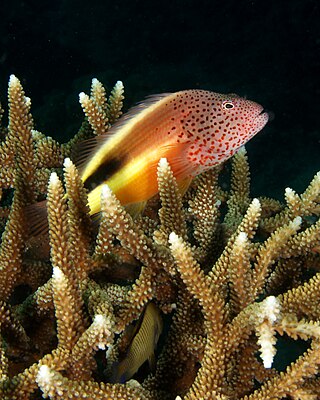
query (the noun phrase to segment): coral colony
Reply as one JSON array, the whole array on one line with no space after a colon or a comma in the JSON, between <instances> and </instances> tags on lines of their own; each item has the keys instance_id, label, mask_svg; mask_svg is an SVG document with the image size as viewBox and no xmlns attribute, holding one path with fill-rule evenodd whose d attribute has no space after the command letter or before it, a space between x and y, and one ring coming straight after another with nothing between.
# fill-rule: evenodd
<instances>
[{"instance_id":1,"label":"coral colony","mask_svg":"<svg viewBox=\"0 0 320 400\"><path fill-rule=\"evenodd\" d=\"M124 87L118 82L108 98L101 83L94 79L90 96L81 94L80 101L85 113L85 119L77 135L67 143L61 144L33 129L30 99L26 97L18 78L10 76L8 96L9 104L8 127L1 126L0 171L1 192L0 307L1 340L0 357L0 399L190 399L320 399L320 381L318 373L320 362L320 289L319 255L320 173L315 176L304 193L298 194L287 187L283 202L264 197L251 199L248 156L243 146L231 159L232 171L228 188L220 186L219 175L224 166L215 167L195 178L182 197L169 161L162 157L157 166L158 195L150 199L143 212L133 218L106 184L101 191L101 212L98 221L90 218L87 197L80 173L71 160L73 150L82 140L107 132L121 114ZM296 340L304 346L294 360L280 369L275 365L280 345L290 347ZM29 207L44 200L47 228Z\"/></svg>"}]
</instances>

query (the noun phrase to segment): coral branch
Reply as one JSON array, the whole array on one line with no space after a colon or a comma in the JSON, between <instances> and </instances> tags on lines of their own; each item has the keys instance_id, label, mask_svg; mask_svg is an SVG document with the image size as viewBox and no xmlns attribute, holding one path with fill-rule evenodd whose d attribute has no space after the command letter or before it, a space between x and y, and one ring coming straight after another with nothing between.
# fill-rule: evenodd
<instances>
[{"instance_id":1,"label":"coral branch","mask_svg":"<svg viewBox=\"0 0 320 400\"><path fill-rule=\"evenodd\" d=\"M320 173L316 174L304 193L300 194L289 188L285 189L284 202L264 197L250 199L250 172L247 154L243 147L233 158L231 178L222 173L221 165L195 178L178 182L167 160L161 159L158 166L158 195L149 200L144 210L134 218L128 212L132 204L124 207L106 184L102 189L101 212L96 220L91 219L83 178L70 158L80 139L89 139L89 146L122 131L122 124L116 122L122 113L123 85L119 80L108 97L102 83L93 78L90 96L80 93L80 102L84 112L84 121L75 137L63 145L33 129L30 98L26 97L19 79L11 75L9 83L9 125L4 127L3 111L0 107L2 141L0 145L0 397L7 400L56 399L69 399L220 400L319 399L320 333ZM282 371L278 370L277 354L283 341L290 351L292 344L297 339L304 342L304 350L291 362L286 360ZM28 212L33 207L41 211L39 216ZM131 371L137 371L129 382L125 382ZM151 301L157 311L154 315L148 305ZM28 229L29 222L35 222L36 230Z\"/></svg>"}]
</instances>

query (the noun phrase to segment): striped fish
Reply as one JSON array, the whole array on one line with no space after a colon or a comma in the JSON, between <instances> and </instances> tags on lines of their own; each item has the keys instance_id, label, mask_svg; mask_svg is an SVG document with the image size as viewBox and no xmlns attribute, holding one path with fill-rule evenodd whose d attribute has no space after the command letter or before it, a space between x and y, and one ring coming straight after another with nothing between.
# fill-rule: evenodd
<instances>
[{"instance_id":1,"label":"striped fish","mask_svg":"<svg viewBox=\"0 0 320 400\"><path fill-rule=\"evenodd\" d=\"M114 366L112 381L114 383L123 383L130 379L138 370L147 359L150 365L154 364L154 351L156 347L163 328L163 324L159 309L157 307L154 303L150 302L146 307L133 333L125 358L119 363Z\"/></svg>"}]
</instances>

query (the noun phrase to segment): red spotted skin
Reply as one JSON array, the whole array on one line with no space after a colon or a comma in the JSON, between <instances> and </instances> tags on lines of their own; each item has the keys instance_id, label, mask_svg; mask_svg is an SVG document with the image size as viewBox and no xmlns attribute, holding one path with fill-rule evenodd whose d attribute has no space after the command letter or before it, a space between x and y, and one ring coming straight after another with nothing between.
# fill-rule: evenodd
<instances>
[{"instance_id":1,"label":"red spotted skin","mask_svg":"<svg viewBox=\"0 0 320 400\"><path fill-rule=\"evenodd\" d=\"M224 161L230 157L259 131L264 127L268 120L268 114L262 112L263 107L255 102L242 98L234 94L222 94L201 90L189 90L176 93L176 98L169 100L169 105L173 106L173 116L170 118L172 123L167 135L175 135L177 142L190 144L187 151L187 158L194 166L194 175L210 168Z\"/></svg>"}]
</instances>

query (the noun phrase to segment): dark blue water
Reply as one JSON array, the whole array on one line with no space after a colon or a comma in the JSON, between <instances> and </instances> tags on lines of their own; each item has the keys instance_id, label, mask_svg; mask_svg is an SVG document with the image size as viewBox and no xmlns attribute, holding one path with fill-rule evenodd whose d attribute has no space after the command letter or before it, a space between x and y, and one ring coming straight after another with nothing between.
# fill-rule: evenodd
<instances>
[{"instance_id":1,"label":"dark blue water","mask_svg":"<svg viewBox=\"0 0 320 400\"><path fill-rule=\"evenodd\" d=\"M275 113L275 120L247 146L252 167L254 195L266 194L282 198L284 186L292 186L300 192L319 168L319 99L320 57L319 2L310 0L290 1L203 1L177 0L157 2L149 1L50 1L21 1L3 0L1 4L0 45L0 100L5 104L8 77L12 72L21 79L28 95L32 98L35 121L38 129L63 141L74 134L81 123L82 112L78 102L78 92L89 91L91 78L98 77L109 89L118 78L125 83L127 108L148 94L191 88L203 88L221 92L234 92L260 102Z\"/></svg>"}]
</instances>

